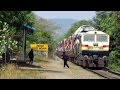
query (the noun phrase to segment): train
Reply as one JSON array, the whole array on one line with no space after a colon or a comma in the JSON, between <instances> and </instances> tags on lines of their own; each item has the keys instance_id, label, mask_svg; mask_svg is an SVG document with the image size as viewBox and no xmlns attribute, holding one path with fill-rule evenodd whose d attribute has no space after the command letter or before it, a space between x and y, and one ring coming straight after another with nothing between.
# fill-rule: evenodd
<instances>
[{"instance_id":1,"label":"train","mask_svg":"<svg viewBox=\"0 0 120 90\"><path fill-rule=\"evenodd\" d=\"M58 45L56 49L56 53L58 57L62 58L62 55L64 51L69 58L69 62L70 61L78 65L85 67L106 67L108 66L109 56L109 48L110 36L106 33L100 30L95 29L93 26L87 25L83 25L79 27L72 35L67 38L66 38L62 41L58 43Z\"/></svg>"}]
</instances>

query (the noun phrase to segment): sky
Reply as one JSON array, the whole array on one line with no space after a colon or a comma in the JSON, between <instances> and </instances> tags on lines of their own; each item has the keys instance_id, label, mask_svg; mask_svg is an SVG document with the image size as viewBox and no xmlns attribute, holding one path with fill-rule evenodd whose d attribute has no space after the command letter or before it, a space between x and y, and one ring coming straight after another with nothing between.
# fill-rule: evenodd
<instances>
[{"instance_id":1,"label":"sky","mask_svg":"<svg viewBox=\"0 0 120 90\"><path fill-rule=\"evenodd\" d=\"M95 15L95 11L33 11L34 13L40 17L47 19L60 18L65 18L79 20L83 19L86 20L92 19Z\"/></svg>"}]
</instances>

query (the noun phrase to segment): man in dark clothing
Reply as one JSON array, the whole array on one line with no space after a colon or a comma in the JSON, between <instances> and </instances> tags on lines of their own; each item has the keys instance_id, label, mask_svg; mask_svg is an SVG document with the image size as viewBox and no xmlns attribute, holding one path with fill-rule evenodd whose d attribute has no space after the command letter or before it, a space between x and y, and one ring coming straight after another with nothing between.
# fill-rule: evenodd
<instances>
[{"instance_id":1,"label":"man in dark clothing","mask_svg":"<svg viewBox=\"0 0 120 90\"><path fill-rule=\"evenodd\" d=\"M2 56L3 63L8 63L10 60L10 54L8 50L7 49L6 53L3 53Z\"/></svg>"},{"instance_id":2,"label":"man in dark clothing","mask_svg":"<svg viewBox=\"0 0 120 90\"><path fill-rule=\"evenodd\" d=\"M66 65L69 69L68 63L67 65L68 57L65 53L64 51L62 57L63 55L62 59L64 60L64 68Z\"/></svg>"},{"instance_id":3,"label":"man in dark clothing","mask_svg":"<svg viewBox=\"0 0 120 90\"><path fill-rule=\"evenodd\" d=\"M5 63L5 53L3 53L2 56L2 62Z\"/></svg>"},{"instance_id":4,"label":"man in dark clothing","mask_svg":"<svg viewBox=\"0 0 120 90\"><path fill-rule=\"evenodd\" d=\"M6 52L6 62L7 64L10 60L10 54L8 49Z\"/></svg>"},{"instance_id":5,"label":"man in dark clothing","mask_svg":"<svg viewBox=\"0 0 120 90\"><path fill-rule=\"evenodd\" d=\"M34 56L33 51L33 50L32 48L28 55L30 59L30 60L29 64L32 65Z\"/></svg>"}]
</instances>

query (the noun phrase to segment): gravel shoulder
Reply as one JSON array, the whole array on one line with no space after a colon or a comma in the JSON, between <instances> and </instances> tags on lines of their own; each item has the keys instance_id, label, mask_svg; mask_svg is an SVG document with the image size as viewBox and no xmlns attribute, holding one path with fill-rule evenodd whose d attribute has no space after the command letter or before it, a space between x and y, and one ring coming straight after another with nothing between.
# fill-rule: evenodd
<instances>
[{"instance_id":1,"label":"gravel shoulder","mask_svg":"<svg viewBox=\"0 0 120 90\"><path fill-rule=\"evenodd\" d=\"M38 63L34 63L35 66L41 66L38 68L39 67L34 68L30 68L29 66L29 68L25 67L22 67L22 69L27 69L40 71L40 73L41 71L40 76L43 76L43 79L103 79L102 77L98 76L98 75L88 71L79 66L76 65L68 61L68 66L69 64L70 68L65 67L64 69L63 64L63 60L59 58L60 59L54 60L50 59L50 60L43 62L45 61L42 61Z\"/></svg>"}]
</instances>

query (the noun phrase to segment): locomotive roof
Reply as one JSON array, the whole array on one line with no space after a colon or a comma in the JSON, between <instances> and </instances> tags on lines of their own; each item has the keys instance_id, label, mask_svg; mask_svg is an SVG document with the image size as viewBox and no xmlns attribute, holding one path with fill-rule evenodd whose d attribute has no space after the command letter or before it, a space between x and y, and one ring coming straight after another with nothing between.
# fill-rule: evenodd
<instances>
[{"instance_id":1,"label":"locomotive roof","mask_svg":"<svg viewBox=\"0 0 120 90\"><path fill-rule=\"evenodd\" d=\"M89 32L83 33L79 33L75 35L79 35L90 34L95 34L95 33L96 32L96 34L105 34L109 35L108 34L101 31L88 31Z\"/></svg>"},{"instance_id":2,"label":"locomotive roof","mask_svg":"<svg viewBox=\"0 0 120 90\"><path fill-rule=\"evenodd\" d=\"M89 25L83 25L77 29L74 34L75 35L79 34L77 33L82 33L83 32L84 33L90 31L97 31L95 28Z\"/></svg>"},{"instance_id":3,"label":"locomotive roof","mask_svg":"<svg viewBox=\"0 0 120 90\"><path fill-rule=\"evenodd\" d=\"M87 33L91 34L95 34L95 32L98 34L107 34L101 31L90 31L85 33L89 34Z\"/></svg>"},{"instance_id":4,"label":"locomotive roof","mask_svg":"<svg viewBox=\"0 0 120 90\"><path fill-rule=\"evenodd\" d=\"M80 27L75 31L76 32L72 35L75 36L81 34L89 33L90 34L95 34L96 31L98 34L107 34L101 31L99 31L93 27L88 25L84 25Z\"/></svg>"}]
</instances>

